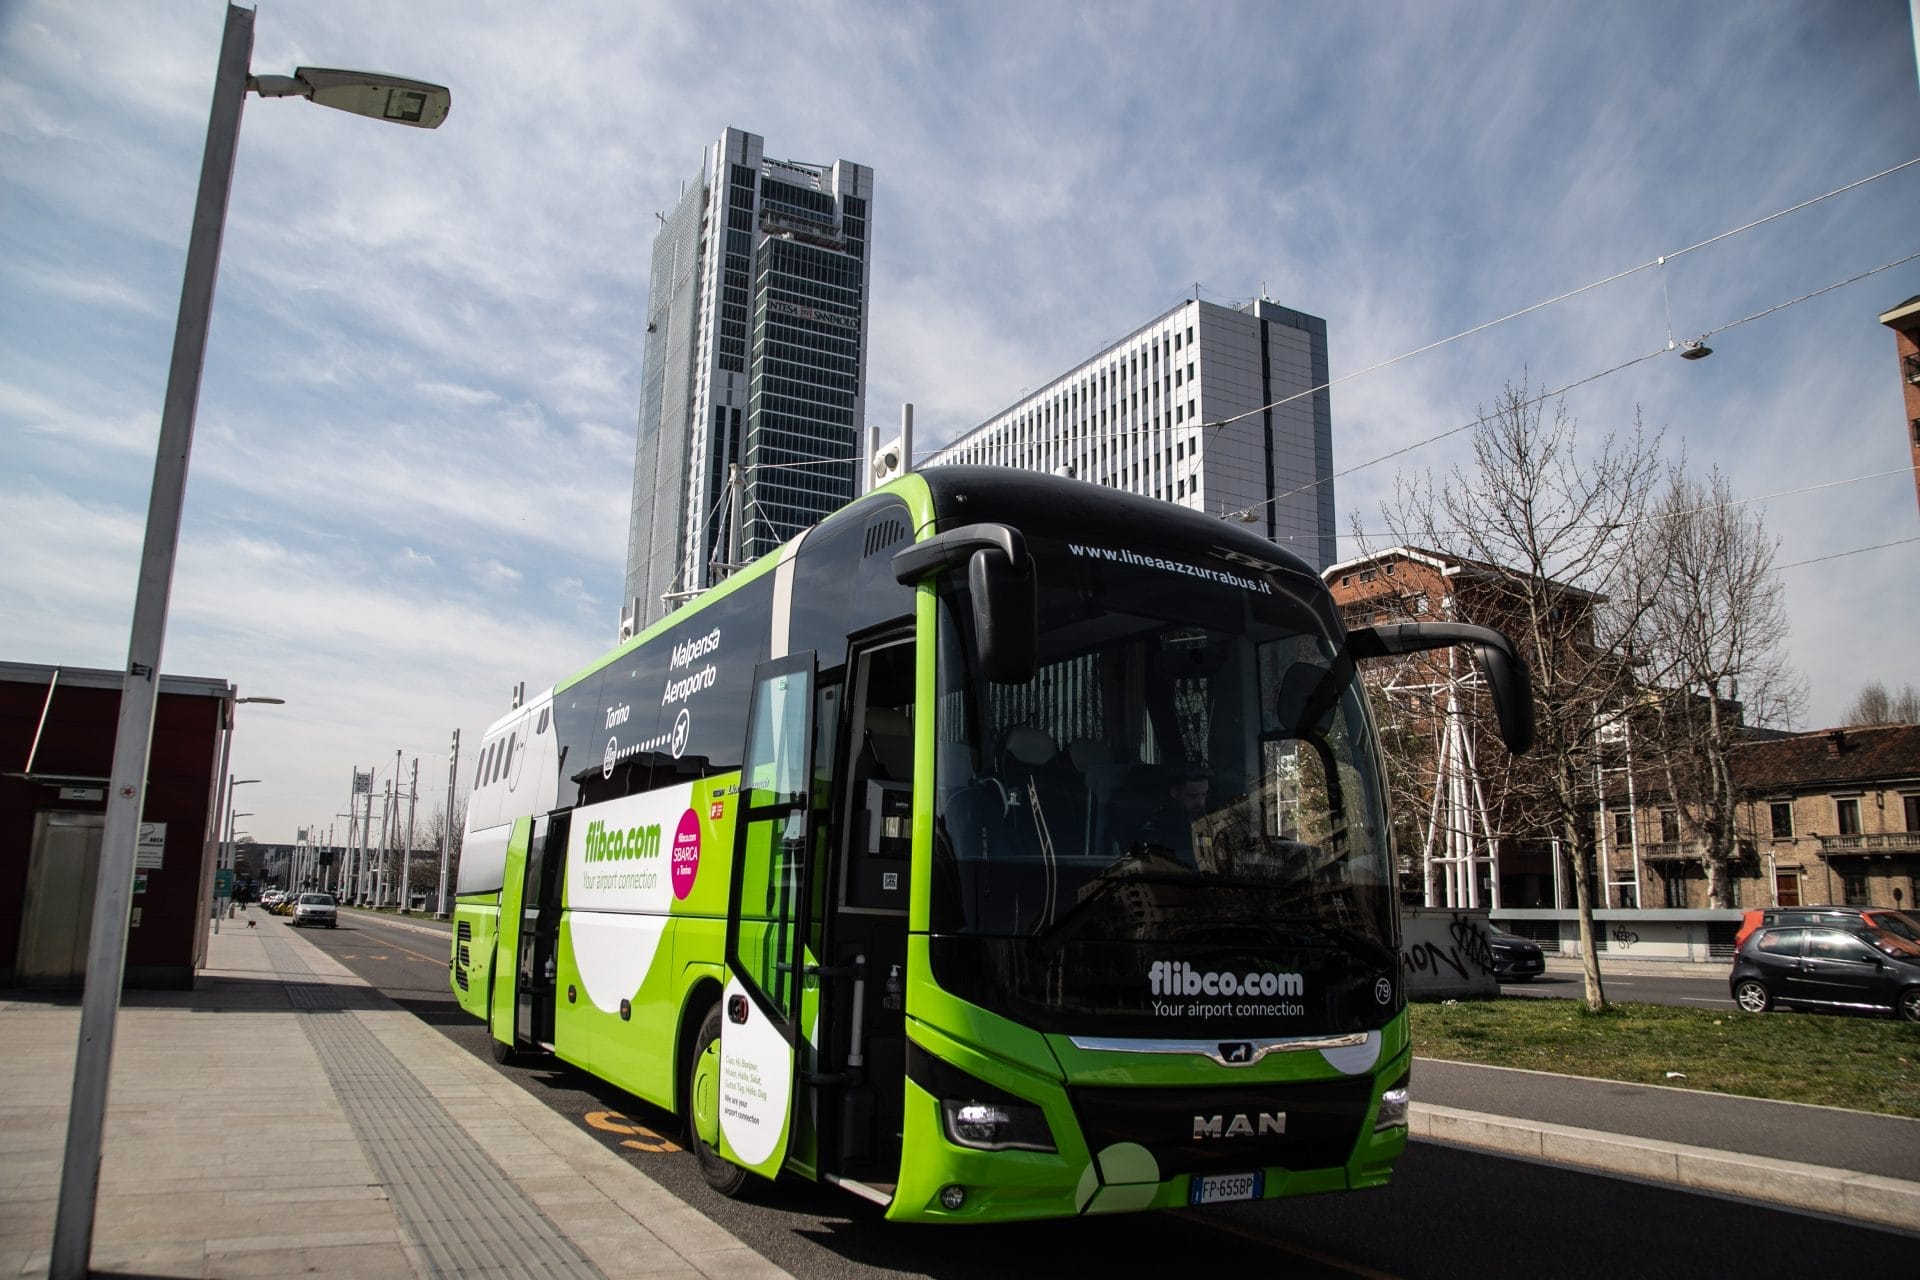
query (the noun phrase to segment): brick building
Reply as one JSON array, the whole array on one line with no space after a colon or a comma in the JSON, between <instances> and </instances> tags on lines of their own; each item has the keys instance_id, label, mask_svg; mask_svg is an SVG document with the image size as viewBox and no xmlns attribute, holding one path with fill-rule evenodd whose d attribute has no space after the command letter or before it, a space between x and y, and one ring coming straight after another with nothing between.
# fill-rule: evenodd
<instances>
[{"instance_id":1,"label":"brick building","mask_svg":"<svg viewBox=\"0 0 1920 1280\"><path fill-rule=\"evenodd\" d=\"M1920 502L1920 294L1906 300L1878 317L1881 323L1895 331L1900 373L1903 386L1905 424L1916 489L1916 500Z\"/></svg>"},{"instance_id":2,"label":"brick building","mask_svg":"<svg viewBox=\"0 0 1920 1280\"><path fill-rule=\"evenodd\" d=\"M1743 797L1739 820L1742 843L1754 848L1761 883L1742 886L1745 905L1839 903L1913 909L1920 901L1920 725L1902 724L1837 728L1752 742L1736 748L1732 761L1736 785Z\"/></svg>"},{"instance_id":3,"label":"brick building","mask_svg":"<svg viewBox=\"0 0 1920 1280\"><path fill-rule=\"evenodd\" d=\"M1405 878L1418 880L1424 906L1473 907L1552 906L1573 893L1555 868L1551 838L1531 838L1516 814L1502 813L1478 766L1507 758L1491 728L1491 711L1476 663L1456 647L1369 664L1366 672L1394 771L1396 837ZM1423 621L1457 621L1498 628L1518 639L1524 622L1517 614L1516 573L1498 566L1417 547L1397 546L1330 566L1322 574L1348 627ZM1569 616L1555 626L1571 645L1592 644L1591 613L1600 596L1557 582L1549 598Z\"/></svg>"}]
</instances>

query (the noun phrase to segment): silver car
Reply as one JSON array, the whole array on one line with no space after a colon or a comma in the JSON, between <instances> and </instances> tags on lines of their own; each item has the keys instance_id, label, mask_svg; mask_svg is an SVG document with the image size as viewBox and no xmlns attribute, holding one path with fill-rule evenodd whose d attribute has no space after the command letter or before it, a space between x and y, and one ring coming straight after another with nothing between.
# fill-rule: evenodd
<instances>
[{"instance_id":1,"label":"silver car","mask_svg":"<svg viewBox=\"0 0 1920 1280\"><path fill-rule=\"evenodd\" d=\"M306 925L323 925L329 928L337 928L337 912L336 901L331 894L319 892L309 892L300 894L293 908L292 922L295 926Z\"/></svg>"}]
</instances>

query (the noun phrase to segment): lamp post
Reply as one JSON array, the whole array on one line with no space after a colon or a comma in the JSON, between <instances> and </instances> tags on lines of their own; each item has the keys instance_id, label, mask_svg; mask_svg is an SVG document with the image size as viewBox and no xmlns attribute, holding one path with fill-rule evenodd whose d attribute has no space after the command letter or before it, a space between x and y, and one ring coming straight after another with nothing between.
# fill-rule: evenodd
<instances>
[{"instance_id":1,"label":"lamp post","mask_svg":"<svg viewBox=\"0 0 1920 1280\"><path fill-rule=\"evenodd\" d=\"M434 128L446 117L451 97L444 87L352 72L297 68L292 77L249 75L255 12L228 5L213 94L163 409L110 774L67 1133L49 1267L50 1280L83 1280L89 1269L114 1031L128 937L135 860L168 606L217 265L245 96L249 90L268 96L300 95L321 105L417 127Z\"/></svg>"},{"instance_id":2,"label":"lamp post","mask_svg":"<svg viewBox=\"0 0 1920 1280\"><path fill-rule=\"evenodd\" d=\"M224 851L222 865L230 869L235 866L234 852L235 827L238 816L255 816L251 814L238 814L233 811L233 787L257 783L262 780L256 778L236 779L230 776L228 786L229 805L227 817L227 837L224 843Z\"/></svg>"}]
</instances>

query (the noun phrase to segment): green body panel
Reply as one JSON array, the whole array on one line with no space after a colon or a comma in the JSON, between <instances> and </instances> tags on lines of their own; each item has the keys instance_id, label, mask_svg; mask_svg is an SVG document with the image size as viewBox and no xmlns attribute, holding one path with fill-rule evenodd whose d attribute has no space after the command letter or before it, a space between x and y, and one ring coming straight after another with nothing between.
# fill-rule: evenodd
<instances>
[{"instance_id":1,"label":"green body panel","mask_svg":"<svg viewBox=\"0 0 1920 1280\"><path fill-rule=\"evenodd\" d=\"M519 948L524 902L525 868L532 823L530 816L515 820L506 851L504 879L497 919L488 1026L495 1041L510 1045L514 1042Z\"/></svg>"},{"instance_id":2,"label":"green body panel","mask_svg":"<svg viewBox=\"0 0 1920 1280\"><path fill-rule=\"evenodd\" d=\"M600 1009L587 1000L574 945L573 884L565 882L558 944L554 1052L558 1057L651 1102L671 1109L678 1104L680 1048L676 1035L692 991L704 980L723 985L726 918L731 862L717 853L710 862L705 858L689 896L672 904L654 961L637 987L624 995L631 1005L628 1019ZM737 808L734 792L739 778L737 771L695 782L690 806L698 812L703 848L731 851ZM549 851L549 856L565 856L564 851Z\"/></svg>"},{"instance_id":3,"label":"green body panel","mask_svg":"<svg viewBox=\"0 0 1920 1280\"><path fill-rule=\"evenodd\" d=\"M497 894L457 899L453 916L454 930L450 961L450 984L461 1009L484 1021L487 1017L491 997L499 907ZM460 939L462 925L468 928L469 936L464 945Z\"/></svg>"}]
</instances>

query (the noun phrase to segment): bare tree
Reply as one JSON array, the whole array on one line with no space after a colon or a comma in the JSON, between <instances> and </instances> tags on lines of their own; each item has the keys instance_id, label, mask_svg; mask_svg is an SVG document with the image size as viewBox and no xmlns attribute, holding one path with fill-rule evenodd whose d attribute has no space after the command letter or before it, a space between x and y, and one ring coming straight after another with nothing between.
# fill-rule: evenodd
<instances>
[{"instance_id":1,"label":"bare tree","mask_svg":"<svg viewBox=\"0 0 1920 1280\"><path fill-rule=\"evenodd\" d=\"M1785 657L1788 622L1784 591L1774 566L1775 546L1758 511L1734 504L1727 479L1715 468L1704 482L1688 474L1683 463L1670 468L1665 489L1642 525L1631 564L1633 594L1646 603L1639 613L1635 655L1641 666L1641 691L1635 707L1636 742L1664 778L1667 793L1699 833L1710 906L1728 907L1727 877L1738 854L1738 800L1728 760L1745 724L1770 725L1788 722L1803 702L1803 686Z\"/></svg>"},{"instance_id":2,"label":"bare tree","mask_svg":"<svg viewBox=\"0 0 1920 1280\"><path fill-rule=\"evenodd\" d=\"M1875 680L1864 685L1843 719L1843 724L1850 726L1900 723L1905 724L1920 723L1920 691L1910 684L1903 685L1897 694L1891 693L1882 682Z\"/></svg>"},{"instance_id":3,"label":"bare tree","mask_svg":"<svg viewBox=\"0 0 1920 1280\"><path fill-rule=\"evenodd\" d=\"M464 800L456 804L452 818L450 832L447 812L444 806L437 807L425 821L416 839L413 869L416 885L439 887L440 855L443 837L449 838L446 885L449 901L455 891L465 822L466 805ZM449 910L447 903L441 903L437 909L444 912Z\"/></svg>"},{"instance_id":4,"label":"bare tree","mask_svg":"<svg viewBox=\"0 0 1920 1280\"><path fill-rule=\"evenodd\" d=\"M1537 726L1535 753L1509 765L1497 788L1509 831L1519 823L1549 833L1572 863L1587 1007L1597 1012L1606 1006L1593 929L1591 814L1596 740L1601 724L1623 705L1632 683L1624 646L1638 620L1634 603L1600 609L1623 575L1629 541L1659 479L1658 440L1648 440L1637 416L1627 436L1606 435L1593 450L1578 448L1577 425L1560 401L1544 414L1544 398L1524 385L1508 385L1473 429L1471 464L1455 468L1437 485L1431 472L1416 482L1401 478L1384 516L1396 538L1474 563L1494 615L1470 619L1506 630L1531 668Z\"/></svg>"}]
</instances>

